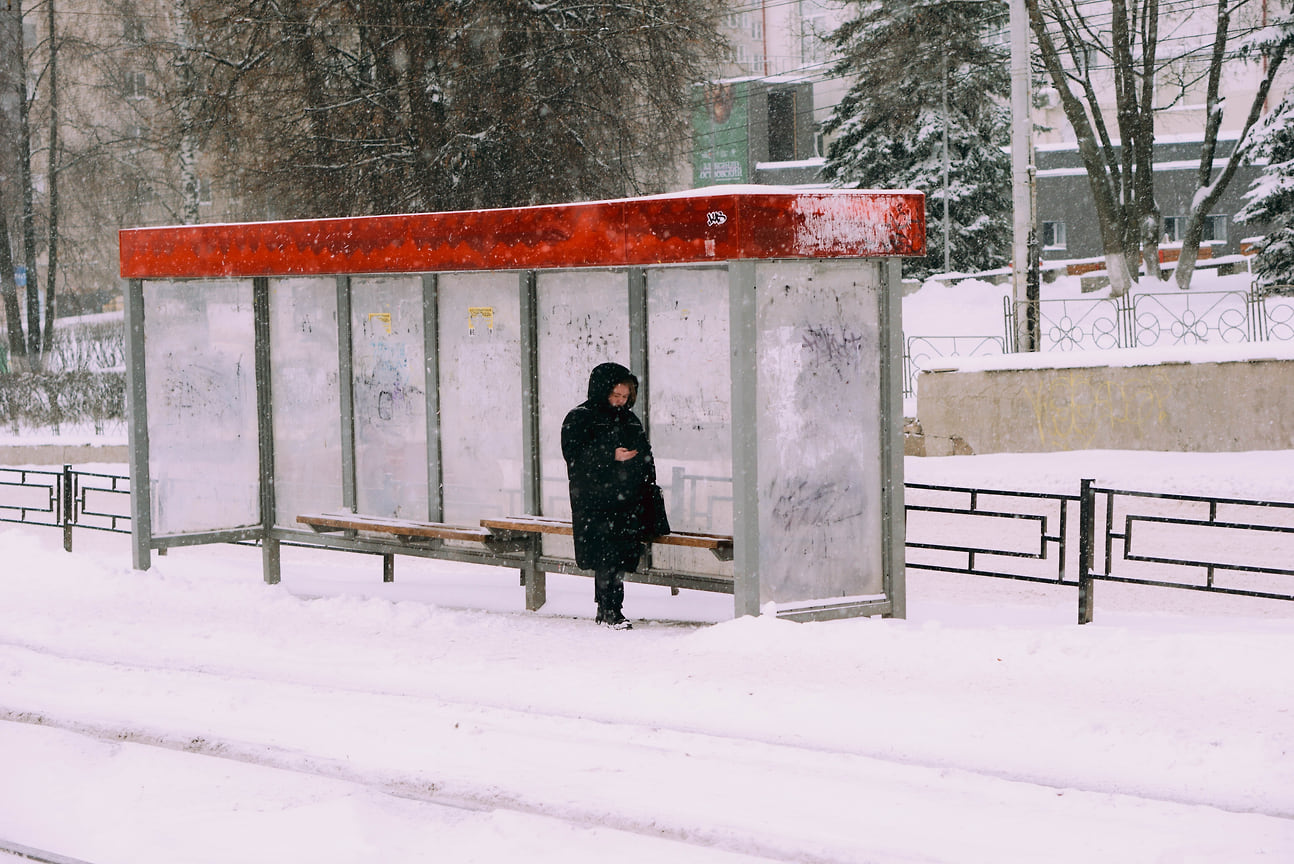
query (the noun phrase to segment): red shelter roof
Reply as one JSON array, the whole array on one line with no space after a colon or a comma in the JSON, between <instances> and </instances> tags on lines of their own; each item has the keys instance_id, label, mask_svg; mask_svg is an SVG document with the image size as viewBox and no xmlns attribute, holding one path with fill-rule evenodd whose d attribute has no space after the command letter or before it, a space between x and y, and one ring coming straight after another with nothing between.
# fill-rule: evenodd
<instances>
[{"instance_id":1,"label":"red shelter roof","mask_svg":"<svg viewBox=\"0 0 1294 864\"><path fill-rule=\"evenodd\" d=\"M925 255L925 211L923 194L911 191L833 191L797 192L751 187L714 187L686 194L546 206L473 211L127 229L119 232L121 273L126 279L232 277L637 266L773 258L868 258Z\"/></svg>"}]
</instances>

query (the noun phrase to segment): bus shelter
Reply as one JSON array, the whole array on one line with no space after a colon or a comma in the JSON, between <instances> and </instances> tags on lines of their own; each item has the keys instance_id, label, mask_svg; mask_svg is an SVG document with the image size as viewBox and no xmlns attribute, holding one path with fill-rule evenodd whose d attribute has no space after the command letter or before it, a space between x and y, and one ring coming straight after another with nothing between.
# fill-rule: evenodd
<instances>
[{"instance_id":1,"label":"bus shelter","mask_svg":"<svg viewBox=\"0 0 1294 864\"><path fill-rule=\"evenodd\" d=\"M147 569L153 549L246 540L260 543L266 582L279 581L285 542L384 555L389 579L397 553L520 568L530 609L543 605L545 573L575 572L571 540L559 528L570 513L559 426L567 410L584 400L589 370L608 359L630 367L642 382L635 409L649 432L674 536L652 544L633 580L734 594L734 615L773 613L799 620L904 612L900 258L925 254L924 200L910 191L786 191L764 187L718 187L678 195L502 210L128 229L119 234L126 303L134 567Z\"/></svg>"}]
</instances>

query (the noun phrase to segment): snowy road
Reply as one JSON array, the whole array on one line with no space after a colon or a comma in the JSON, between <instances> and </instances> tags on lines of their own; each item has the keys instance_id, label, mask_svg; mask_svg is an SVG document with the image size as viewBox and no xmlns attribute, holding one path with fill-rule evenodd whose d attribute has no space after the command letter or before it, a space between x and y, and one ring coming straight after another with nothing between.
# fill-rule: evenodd
<instances>
[{"instance_id":1,"label":"snowy road","mask_svg":"<svg viewBox=\"0 0 1294 864\"><path fill-rule=\"evenodd\" d=\"M859 748L812 740L791 744L610 719L620 713L611 706L588 705L593 716L560 714L243 675L88 661L6 646L0 652L0 669L22 669L21 680L8 687L5 720L47 724L119 751L123 742L173 751L128 757L170 761L172 776L228 771L221 759L290 773L288 787L307 779L360 786L365 794L492 813L497 810L557 821L563 828L606 829L780 861L988 861L1008 850L1012 860L1059 860L1054 840L1081 825L1086 836L1072 860L1143 861L1170 836L1200 854L1208 841L1240 830L1258 845L1294 841L1294 824L1287 813L1268 818L1139 795L1076 790L1059 767L1051 783L1004 779L966 759L860 756ZM51 747L54 765L62 736L6 724L0 747ZM762 724L766 739L787 736ZM147 722L139 723L141 705L148 705ZM20 752L9 752L2 761L11 765Z\"/></svg>"},{"instance_id":2,"label":"snowy road","mask_svg":"<svg viewBox=\"0 0 1294 864\"><path fill-rule=\"evenodd\" d=\"M424 573L409 565L395 586L382 586L350 556L293 551L281 587L259 585L257 552L229 547L176 551L147 574L54 548L58 537L0 532L8 557L42 578L0 582L0 764L12 767L0 792L0 837L95 862L359 861L581 861L1010 862L1281 861L1294 855L1294 671L1253 659L1294 656L1294 624L1288 618L1148 621L1106 613L1111 625L1074 626L1070 589L1014 609L1018 619L958 614L916 595L909 621L854 621L805 626L763 618L704 625L647 623L627 634L611 633L567 613L587 606L587 582L555 580L551 615L519 613L515 573L428 562ZM632 585L627 606L708 616L710 599ZM446 608L434 595L474 590L484 608Z\"/></svg>"}]
</instances>

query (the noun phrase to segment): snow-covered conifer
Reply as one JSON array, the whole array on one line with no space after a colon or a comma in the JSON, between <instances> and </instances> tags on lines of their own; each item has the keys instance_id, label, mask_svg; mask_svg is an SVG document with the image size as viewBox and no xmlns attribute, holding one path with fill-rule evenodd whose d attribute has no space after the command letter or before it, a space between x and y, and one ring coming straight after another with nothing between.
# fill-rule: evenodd
<instances>
[{"instance_id":1,"label":"snow-covered conifer","mask_svg":"<svg viewBox=\"0 0 1294 864\"><path fill-rule=\"evenodd\" d=\"M1005 147L1009 138L1009 64L1003 44L992 44L984 38L1006 21L1006 4L992 0L980 3L879 0L860 4L857 15L832 34L840 59L834 70L854 82L827 123L827 132L836 134L827 154L826 174L834 183L865 188L916 188L927 195L928 257L905 266L916 276L943 269L945 241L943 223L945 196L943 160L945 133L949 156L946 200L949 212L951 269L969 272L1004 266L1011 251L1010 159Z\"/></svg>"},{"instance_id":2,"label":"snow-covered conifer","mask_svg":"<svg viewBox=\"0 0 1294 864\"><path fill-rule=\"evenodd\" d=\"M1270 229L1256 244L1257 251L1252 266L1253 272L1268 284L1294 285L1294 101L1287 100L1268 116L1262 125L1255 130L1255 140L1252 158L1265 160L1268 166L1246 193L1247 204L1236 215L1235 220L1246 223L1266 223Z\"/></svg>"}]
</instances>

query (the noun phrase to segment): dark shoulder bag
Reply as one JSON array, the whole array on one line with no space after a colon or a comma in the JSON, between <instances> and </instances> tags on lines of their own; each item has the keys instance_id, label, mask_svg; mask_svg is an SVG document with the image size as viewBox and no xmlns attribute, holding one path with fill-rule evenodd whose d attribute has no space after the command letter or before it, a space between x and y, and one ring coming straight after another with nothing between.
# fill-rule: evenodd
<instances>
[{"instance_id":1,"label":"dark shoulder bag","mask_svg":"<svg viewBox=\"0 0 1294 864\"><path fill-rule=\"evenodd\" d=\"M661 489L658 484L649 481L644 483L642 489L642 501L644 540L665 535L670 533L670 527Z\"/></svg>"}]
</instances>

